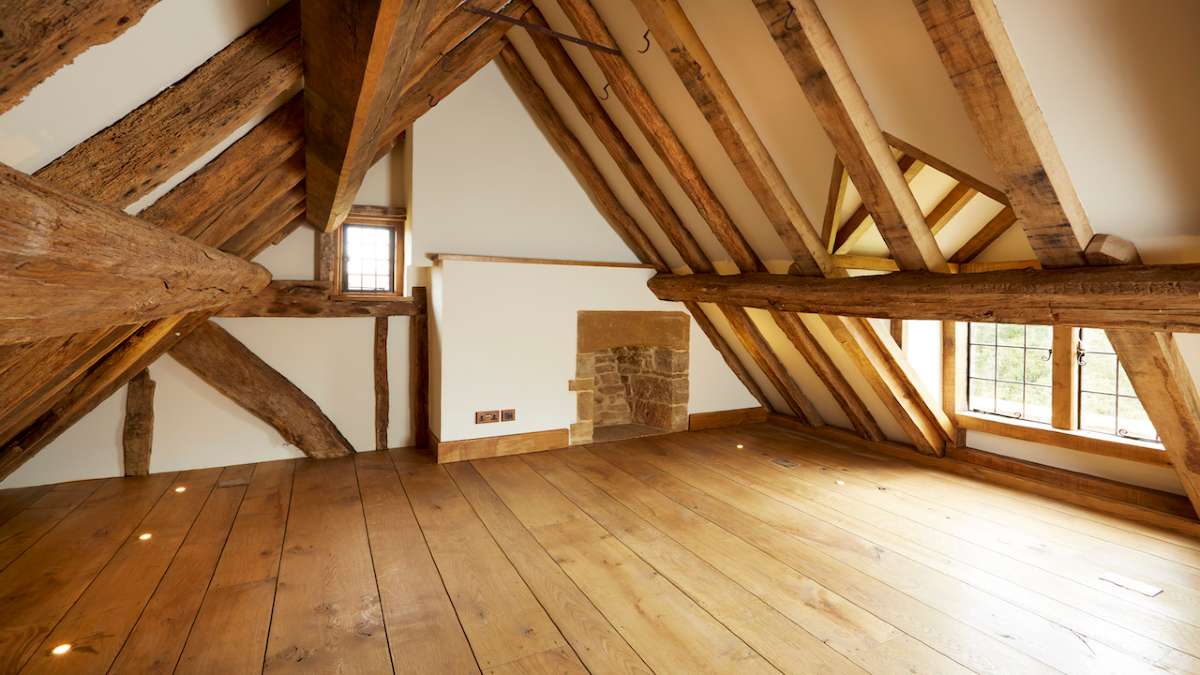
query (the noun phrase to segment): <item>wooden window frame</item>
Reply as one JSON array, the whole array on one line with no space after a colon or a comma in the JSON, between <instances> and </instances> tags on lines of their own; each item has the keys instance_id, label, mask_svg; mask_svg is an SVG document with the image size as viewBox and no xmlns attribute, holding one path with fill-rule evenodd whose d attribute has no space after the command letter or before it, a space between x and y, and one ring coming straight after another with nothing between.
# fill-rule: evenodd
<instances>
[{"instance_id":1,"label":"wooden window frame","mask_svg":"<svg viewBox=\"0 0 1200 675\"><path fill-rule=\"evenodd\" d=\"M969 411L966 399L967 350L958 347L967 344L967 322L943 322L942 388L944 409L962 430L975 431L1092 454L1159 466L1171 466L1161 443L1105 435L1079 429L1077 414L1078 380L1074 346L1079 332L1070 326L1054 326L1052 361L1052 424L1033 423L1012 418Z\"/></svg>"},{"instance_id":2,"label":"wooden window frame","mask_svg":"<svg viewBox=\"0 0 1200 675\"><path fill-rule=\"evenodd\" d=\"M393 299L405 297L404 256L404 247L406 212L404 208L354 205L342 226L348 225L387 228L393 230L393 290L389 292L368 292L346 291L344 287L345 272L344 268L345 256L344 248L345 232L342 228L324 240L333 244L336 253L332 256L332 270L329 271L333 297L342 299L365 300Z\"/></svg>"}]
</instances>

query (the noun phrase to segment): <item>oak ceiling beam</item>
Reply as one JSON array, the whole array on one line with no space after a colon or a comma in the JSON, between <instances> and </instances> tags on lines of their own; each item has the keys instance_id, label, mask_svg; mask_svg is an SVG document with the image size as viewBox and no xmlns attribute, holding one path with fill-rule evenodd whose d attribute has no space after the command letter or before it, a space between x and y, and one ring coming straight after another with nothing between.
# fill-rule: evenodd
<instances>
[{"instance_id":1,"label":"oak ceiling beam","mask_svg":"<svg viewBox=\"0 0 1200 675\"><path fill-rule=\"evenodd\" d=\"M926 218L928 226L933 234L937 234L973 199L977 192L974 188L961 182L955 184L951 189L931 210Z\"/></svg>"},{"instance_id":2,"label":"oak ceiling beam","mask_svg":"<svg viewBox=\"0 0 1200 675\"><path fill-rule=\"evenodd\" d=\"M946 262L871 110L818 8L812 0L754 0L764 22L805 93L890 250L902 269L946 272Z\"/></svg>"},{"instance_id":3,"label":"oak ceiling beam","mask_svg":"<svg viewBox=\"0 0 1200 675\"><path fill-rule=\"evenodd\" d=\"M189 311L219 307L259 291L269 283L270 275L264 268L159 229L115 209L66 192L0 164L0 288L0 344L24 342L110 326L132 324Z\"/></svg>"},{"instance_id":4,"label":"oak ceiling beam","mask_svg":"<svg viewBox=\"0 0 1200 675\"><path fill-rule=\"evenodd\" d=\"M838 254L847 253L870 229L874 222L868 210L867 204L863 201L852 213L845 222L837 230L837 234L833 246L833 251ZM906 183L911 183L914 178L926 167L926 163L909 154L902 154L896 161Z\"/></svg>"},{"instance_id":5,"label":"oak ceiling beam","mask_svg":"<svg viewBox=\"0 0 1200 675\"><path fill-rule=\"evenodd\" d=\"M714 133L793 259L795 273L824 276L834 271L822 239L804 212L776 164L677 0L633 0L635 6L687 90L711 126Z\"/></svg>"},{"instance_id":6,"label":"oak ceiling beam","mask_svg":"<svg viewBox=\"0 0 1200 675\"><path fill-rule=\"evenodd\" d=\"M695 162L665 118L632 68L624 57L597 51L590 51L611 87L651 146L699 212L738 268L743 271L764 271L765 267L703 176ZM615 41L589 0L559 0L560 5L581 37L598 44L615 45Z\"/></svg>"},{"instance_id":7,"label":"oak ceiling beam","mask_svg":"<svg viewBox=\"0 0 1200 675\"><path fill-rule=\"evenodd\" d=\"M251 414L270 425L290 444L314 459L351 455L354 451L350 444L314 401L285 377L259 358L242 343L215 323L207 320L171 349L170 354L182 365Z\"/></svg>"},{"instance_id":8,"label":"oak ceiling beam","mask_svg":"<svg viewBox=\"0 0 1200 675\"><path fill-rule=\"evenodd\" d=\"M657 208L662 214L660 222L678 253L692 269L713 270L711 263L699 247L687 248L687 242L695 244L660 190L588 88L583 78L557 42L544 45L537 34L531 33L555 74L618 164L635 163L641 170L624 167L626 175L652 212ZM610 187L547 98L531 108L545 128L557 128L560 135L569 136L580 149L579 153L563 153L564 159L580 179L597 182L590 189L596 193L613 192ZM744 365L698 303L685 303L686 308L734 373L761 405L770 410L770 402ZM528 68L511 44L506 44L497 61L521 100L536 101L545 98L545 92L538 86ZM614 196L596 203L601 209L611 209L610 223L628 222L641 233L640 226ZM648 247L645 256L657 258L656 268L663 272L668 269L647 238L643 245ZM525 18L536 25L546 25L537 9L528 11ZM676 227L682 230L673 233L668 230Z\"/></svg>"},{"instance_id":9,"label":"oak ceiling beam","mask_svg":"<svg viewBox=\"0 0 1200 675\"><path fill-rule=\"evenodd\" d=\"M433 28L458 4L456 0L375 0L345 3L322 0L300 0L305 72L306 153L308 198L306 208L310 221L325 231L334 231L347 216L365 174L374 161L374 153L402 91L407 88L417 68L417 52Z\"/></svg>"},{"instance_id":10,"label":"oak ceiling beam","mask_svg":"<svg viewBox=\"0 0 1200 675\"><path fill-rule=\"evenodd\" d=\"M815 426L822 426L824 422L818 411L794 380L744 308L720 303L719 308L748 353L781 396L793 415Z\"/></svg>"},{"instance_id":11,"label":"oak ceiling beam","mask_svg":"<svg viewBox=\"0 0 1200 675\"><path fill-rule=\"evenodd\" d=\"M299 23L293 2L266 19L183 78L102 131L84 141L34 174L39 178L105 204L126 207L179 173L236 130L266 109L282 95L298 86L301 78Z\"/></svg>"},{"instance_id":12,"label":"oak ceiling beam","mask_svg":"<svg viewBox=\"0 0 1200 675\"><path fill-rule=\"evenodd\" d=\"M1090 261L1086 249L1093 239L1092 229L997 10L992 0L915 0L918 11L992 163L1001 176L1006 193L1034 251L1045 267L1066 267L1090 264L1109 264L1136 257L1136 251L1110 254L1097 250ZM1200 395L1172 334L1109 330L1107 335L1160 437L1192 505L1200 512Z\"/></svg>"},{"instance_id":13,"label":"oak ceiling beam","mask_svg":"<svg viewBox=\"0 0 1200 675\"><path fill-rule=\"evenodd\" d=\"M594 93L591 87L558 40L530 30L529 36L558 82L632 187L687 266L694 272L709 272L713 270L711 263L652 176ZM535 25L550 27L536 7L526 14L525 20Z\"/></svg>"},{"instance_id":14,"label":"oak ceiling beam","mask_svg":"<svg viewBox=\"0 0 1200 675\"><path fill-rule=\"evenodd\" d=\"M37 85L92 46L109 42L137 23L149 8L156 4L158 0L86 0L69 3L46 2L42 0L10 0L4 4L0 19L0 70L5 75L0 88L0 115L16 106Z\"/></svg>"},{"instance_id":15,"label":"oak ceiling beam","mask_svg":"<svg viewBox=\"0 0 1200 675\"><path fill-rule=\"evenodd\" d=\"M141 327L125 326L95 333L81 333L28 345L0 346L0 370L15 386L0 387L0 475L6 475L76 422L166 351L187 332L207 319L208 311L162 319ZM215 204L228 205L246 197L240 186L257 183L265 174L279 167L270 165L303 146L301 119L282 109L257 126L197 172L138 215L170 231L209 218ZM218 247L244 259L250 251L229 247L223 241Z\"/></svg>"},{"instance_id":16,"label":"oak ceiling beam","mask_svg":"<svg viewBox=\"0 0 1200 675\"><path fill-rule=\"evenodd\" d=\"M154 393L157 385L150 377L149 369L145 369L131 379L127 388L125 412L122 431L124 476L144 476L150 474L149 470L152 450L154 422Z\"/></svg>"},{"instance_id":17,"label":"oak ceiling beam","mask_svg":"<svg viewBox=\"0 0 1200 675\"><path fill-rule=\"evenodd\" d=\"M599 212L640 261L652 265L661 272L669 269L639 225L624 208L578 139L558 114L545 92L536 81L513 46L505 39L504 46L496 60L504 76L530 115L556 150ZM526 16L537 14L536 10L531 10Z\"/></svg>"},{"instance_id":18,"label":"oak ceiling beam","mask_svg":"<svg viewBox=\"0 0 1200 675\"><path fill-rule=\"evenodd\" d=\"M953 254L949 260L951 264L962 264L971 262L1005 233L1017 221L1012 207L1006 206L991 219Z\"/></svg>"},{"instance_id":19,"label":"oak ceiling beam","mask_svg":"<svg viewBox=\"0 0 1200 675\"><path fill-rule=\"evenodd\" d=\"M258 317L325 318L412 316L426 312L425 304L413 298L383 299L342 298L331 296L331 283L324 281L300 280L280 280L272 282L259 293L225 307L216 314L222 317Z\"/></svg>"},{"instance_id":20,"label":"oak ceiling beam","mask_svg":"<svg viewBox=\"0 0 1200 675\"><path fill-rule=\"evenodd\" d=\"M498 20L490 20L485 22L438 58L436 67L430 68L402 95L388 121L386 129L380 136L374 151L375 162L390 152L399 138L414 122L495 58L503 47L502 39L511 26ZM497 9L498 13L515 18L523 16L532 5L531 0L510 0ZM446 30L449 20L436 32L445 34L441 39L450 44L459 32ZM457 19L457 13L474 18L478 15L458 11L452 18ZM492 6L500 4L493 0L488 5Z\"/></svg>"},{"instance_id":21,"label":"oak ceiling beam","mask_svg":"<svg viewBox=\"0 0 1200 675\"><path fill-rule=\"evenodd\" d=\"M1200 264L1150 266L1118 266L1037 270L1009 270L953 275L924 272L908 272L837 279L823 279L757 273L737 275L656 275L648 284L660 299L675 301L720 302L742 306L798 312L895 319L970 321L1065 325L1150 331L1200 332Z\"/></svg>"}]
</instances>

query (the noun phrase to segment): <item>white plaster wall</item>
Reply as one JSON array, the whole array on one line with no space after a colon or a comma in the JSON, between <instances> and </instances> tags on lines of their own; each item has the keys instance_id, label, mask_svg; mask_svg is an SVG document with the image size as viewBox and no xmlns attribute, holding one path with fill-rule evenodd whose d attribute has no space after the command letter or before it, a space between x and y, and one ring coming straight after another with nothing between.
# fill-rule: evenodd
<instances>
[{"instance_id":1,"label":"white plaster wall","mask_svg":"<svg viewBox=\"0 0 1200 675\"><path fill-rule=\"evenodd\" d=\"M441 301L434 317L440 339L440 409L433 432L444 441L565 428L576 421L576 394L568 390L568 381L575 377L577 316L579 310L685 311L681 304L659 302L645 286L653 271L642 269L445 261L435 278ZM758 406L727 366L693 320L690 333L689 412L701 412ZM516 407L516 422L474 425L474 411Z\"/></svg>"}]
</instances>

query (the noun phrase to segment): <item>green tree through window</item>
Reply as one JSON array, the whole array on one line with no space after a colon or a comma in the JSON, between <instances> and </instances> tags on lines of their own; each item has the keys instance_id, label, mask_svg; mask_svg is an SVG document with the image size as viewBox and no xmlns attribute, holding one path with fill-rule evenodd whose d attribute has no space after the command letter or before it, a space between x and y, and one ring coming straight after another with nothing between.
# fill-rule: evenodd
<instances>
[{"instance_id":1,"label":"green tree through window","mask_svg":"<svg viewBox=\"0 0 1200 675\"><path fill-rule=\"evenodd\" d=\"M1012 324L969 323L968 393L968 408L973 411L1006 416L1042 423L1049 423L1051 418L1052 372L1052 329L1048 326L1028 326Z\"/></svg>"}]
</instances>

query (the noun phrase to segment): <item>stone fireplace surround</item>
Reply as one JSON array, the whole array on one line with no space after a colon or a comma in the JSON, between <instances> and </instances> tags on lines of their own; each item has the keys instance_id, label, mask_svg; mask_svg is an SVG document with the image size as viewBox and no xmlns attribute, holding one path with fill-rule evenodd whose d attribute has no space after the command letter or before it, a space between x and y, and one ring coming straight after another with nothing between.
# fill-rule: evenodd
<instances>
[{"instance_id":1,"label":"stone fireplace surround","mask_svg":"<svg viewBox=\"0 0 1200 675\"><path fill-rule=\"evenodd\" d=\"M688 419L689 316L677 312L626 311L582 311L578 313L577 375L570 383L570 390L577 392L577 422L570 426L570 444L575 445L593 442L596 428L624 425L640 425L667 431L686 431Z\"/></svg>"}]
</instances>

